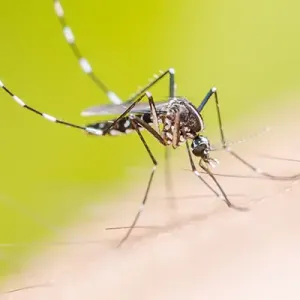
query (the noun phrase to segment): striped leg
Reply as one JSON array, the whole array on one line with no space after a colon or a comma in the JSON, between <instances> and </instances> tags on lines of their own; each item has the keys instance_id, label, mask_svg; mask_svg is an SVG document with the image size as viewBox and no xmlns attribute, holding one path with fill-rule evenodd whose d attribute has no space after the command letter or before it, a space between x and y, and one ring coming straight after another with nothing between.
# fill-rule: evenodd
<instances>
[{"instance_id":1,"label":"striped leg","mask_svg":"<svg viewBox=\"0 0 300 300\"><path fill-rule=\"evenodd\" d=\"M83 56L75 41L75 37L71 28L67 24L65 17L63 8L59 0L54 0L54 6L55 12L59 20L62 27L65 38L72 50L78 61L81 68L101 90L105 93L112 103L117 104L122 103L122 100L101 81L94 72L91 65L87 59Z\"/></svg>"},{"instance_id":2,"label":"striped leg","mask_svg":"<svg viewBox=\"0 0 300 300\"><path fill-rule=\"evenodd\" d=\"M2 88L7 94L11 96L14 101L24 108L38 115L39 115L49 121L78 129L83 130L91 134L98 135L103 135L103 131L100 129L95 129L95 128L78 125L55 118L55 117L45 113L43 113L28 105L24 102L17 96L10 91L3 83L4 82L0 81L0 88Z\"/></svg>"},{"instance_id":3,"label":"striped leg","mask_svg":"<svg viewBox=\"0 0 300 300\"><path fill-rule=\"evenodd\" d=\"M117 96L115 92L111 91L104 83L94 72L92 67L88 60L83 56L79 48L76 43L75 36L70 26L67 24L63 8L59 0L53 0L55 12L58 18L62 28L65 38L67 42L70 46L74 55L77 59L81 68L89 77L107 96L113 104L118 104L122 103L121 98ZM160 71L160 75L153 74L154 79L150 79L148 84L129 97L125 102L132 101L144 93L166 75L169 74L170 78L169 91L169 96L174 98L175 92L174 69L171 68L166 71Z\"/></svg>"}]
</instances>

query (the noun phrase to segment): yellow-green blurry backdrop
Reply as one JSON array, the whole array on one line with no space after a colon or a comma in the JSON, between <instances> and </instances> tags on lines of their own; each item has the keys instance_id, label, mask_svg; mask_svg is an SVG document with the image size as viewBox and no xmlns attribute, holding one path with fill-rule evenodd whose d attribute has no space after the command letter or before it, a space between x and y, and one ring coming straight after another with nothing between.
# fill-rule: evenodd
<instances>
[{"instance_id":1,"label":"yellow-green blurry backdrop","mask_svg":"<svg viewBox=\"0 0 300 300\"><path fill-rule=\"evenodd\" d=\"M159 70L174 66L178 85L178 94L187 96L195 103L199 103L210 87L216 85L219 90L225 124L260 110L259 104L269 99L271 109L281 104L273 100L280 94L298 93L299 89L300 42L299 37L300 19L298 14L300 7L299 1L257 0L250 1L232 0L223 1L179 0L123 1L99 0L72 1L62 0L68 22L76 36L79 47L92 64L96 73L124 99L135 91L138 85L143 85L151 75ZM0 91L1 180L0 197L0 244L18 244L18 246L0 247L0 274L4 275L12 268L17 268L21 260L32 248L19 245L48 237L54 232L48 225L60 227L66 224L85 204L109 199L108 195L118 193L139 180L138 175L125 171L132 166L150 167L150 162L136 135L114 138L90 138L76 130L48 122L26 111L13 102L5 93ZM81 124L91 121L82 119L79 114L83 108L98 103L108 103L107 99L80 70L77 63L63 37L59 23L54 13L52 0L7 1L1 0L0 19L1 36L0 59L0 79L28 104L61 118ZM164 98L168 95L167 80L154 90L154 96ZM158 157L162 157L161 147L151 140L150 144ZM212 110L208 109L205 115L208 124L212 118ZM145 183L146 175L140 183Z\"/></svg>"}]
</instances>

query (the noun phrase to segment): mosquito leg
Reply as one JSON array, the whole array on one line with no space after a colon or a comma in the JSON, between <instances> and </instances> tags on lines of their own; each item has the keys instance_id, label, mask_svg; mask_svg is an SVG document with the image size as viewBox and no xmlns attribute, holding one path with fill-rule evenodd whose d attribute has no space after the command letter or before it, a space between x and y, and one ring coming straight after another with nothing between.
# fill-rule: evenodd
<instances>
[{"instance_id":1,"label":"mosquito leg","mask_svg":"<svg viewBox=\"0 0 300 300\"><path fill-rule=\"evenodd\" d=\"M1 88L18 104L22 107L38 115L51 122L61 124L65 126L71 127L82 130L95 135L102 135L102 130L100 130L90 127L83 126L68 122L58 119L55 117L51 115L42 112L28 105L24 102L19 97L12 93L12 91L5 86L1 80L0 83L0 88Z\"/></svg>"},{"instance_id":2,"label":"mosquito leg","mask_svg":"<svg viewBox=\"0 0 300 300\"><path fill-rule=\"evenodd\" d=\"M269 178L273 180L295 180L300 179L300 173L289 176L277 176L264 171L257 167L251 164L244 159L235 152L230 148L226 146L225 147L226 151L230 153L231 155L237 159L243 164L248 167L255 172L261 175Z\"/></svg>"},{"instance_id":3,"label":"mosquito leg","mask_svg":"<svg viewBox=\"0 0 300 300\"><path fill-rule=\"evenodd\" d=\"M170 75L169 76L169 97L171 98L175 97L176 84L175 83L175 71L173 68L169 68L168 70L160 72L160 75L154 75L154 79L149 82L149 84L148 84L129 97L129 99L124 102L130 102L132 101L151 88L162 79L166 76Z\"/></svg>"},{"instance_id":4,"label":"mosquito leg","mask_svg":"<svg viewBox=\"0 0 300 300\"><path fill-rule=\"evenodd\" d=\"M135 115L130 115L130 118L136 122L138 124L144 128L163 145L166 146L168 145L166 143L160 134L147 123L143 120L137 116Z\"/></svg>"},{"instance_id":5,"label":"mosquito leg","mask_svg":"<svg viewBox=\"0 0 300 300\"><path fill-rule=\"evenodd\" d=\"M197 170L194 163L188 143L186 143L186 146L188 154L191 167L193 172L208 188L219 198L221 198L221 195L215 190L203 179L201 175ZM231 205L229 201L227 203L226 200L226 195L224 196L223 194L226 203L229 207Z\"/></svg>"},{"instance_id":6,"label":"mosquito leg","mask_svg":"<svg viewBox=\"0 0 300 300\"><path fill-rule=\"evenodd\" d=\"M95 74L91 65L87 59L82 55L81 51L76 42L74 33L71 28L67 23L65 16L64 10L60 1L61 0L53 0L54 8L56 14L60 23L64 36L79 64L84 73L86 73L89 77L107 96L113 104L121 104L122 100L111 90L106 86L102 80ZM147 85L129 97L125 102L130 102L134 101L138 97L139 97L163 78L169 74L169 95L171 98L175 97L175 91L176 87L175 82L175 72L173 68L168 69L168 70L160 72L160 75L154 75L154 79L150 81Z\"/></svg>"},{"instance_id":7,"label":"mosquito leg","mask_svg":"<svg viewBox=\"0 0 300 300\"><path fill-rule=\"evenodd\" d=\"M160 129L159 124L157 111L156 106L154 102L152 94L149 92L145 92L145 94L148 99L148 100L150 107L152 116L153 124L157 132L160 134Z\"/></svg>"},{"instance_id":8,"label":"mosquito leg","mask_svg":"<svg viewBox=\"0 0 300 300\"><path fill-rule=\"evenodd\" d=\"M125 242L130 235L144 209L146 202L147 201L149 192L157 166L157 162L150 149L143 136L140 131L138 126L134 115L130 115L131 120L134 127L139 136L139 137L150 157L153 163L153 167L150 176L144 196L143 200L139 209L135 217L126 234L120 242L118 246L119 248Z\"/></svg>"},{"instance_id":9,"label":"mosquito leg","mask_svg":"<svg viewBox=\"0 0 300 300\"><path fill-rule=\"evenodd\" d=\"M169 203L171 209L175 209L174 196L174 191L171 178L170 158L170 148L168 147L166 147L165 152L165 186L167 197L170 200Z\"/></svg>"},{"instance_id":10,"label":"mosquito leg","mask_svg":"<svg viewBox=\"0 0 300 300\"><path fill-rule=\"evenodd\" d=\"M119 120L123 118L133 109L135 105L139 102L146 96L148 99L150 106L151 109L153 122L154 124L157 128L158 132L155 131L160 137L158 119L157 112L154 101L153 100L152 94L150 92L146 91L145 93L139 96L139 98L134 101L119 117L112 122L110 126L109 126L103 131L103 135L106 135L115 125Z\"/></svg>"},{"instance_id":11,"label":"mosquito leg","mask_svg":"<svg viewBox=\"0 0 300 300\"><path fill-rule=\"evenodd\" d=\"M169 197L171 201L170 205L172 209L175 208L174 201L173 193L173 189L171 181L170 162L170 148L166 147L165 152L165 182L166 190L169 195L171 195L171 197ZM166 146L166 144L164 140L162 138L160 134L160 132L155 131L151 126L136 116L136 120L139 125L143 127L147 130L162 144ZM153 115L153 119L157 118Z\"/></svg>"},{"instance_id":12,"label":"mosquito leg","mask_svg":"<svg viewBox=\"0 0 300 300\"><path fill-rule=\"evenodd\" d=\"M124 102L119 104L119 106L123 107L127 106L132 103L133 103L143 95L153 86L167 75L169 75L170 82L169 93L169 97L170 99L175 97L175 87L176 89L174 78L174 73L175 73L174 69L169 69L168 71L162 72L160 76L156 75L158 76L146 86L136 93L132 95L129 99ZM97 105L89 107L84 109L81 113L82 116L93 116L107 114L107 112L103 113L103 109L108 111L108 112L112 110L116 107L116 104L109 104L105 105ZM150 102L150 107L154 108L153 107Z\"/></svg>"},{"instance_id":13,"label":"mosquito leg","mask_svg":"<svg viewBox=\"0 0 300 300\"><path fill-rule=\"evenodd\" d=\"M294 162L300 162L300 160L298 159L286 158L273 156L271 155L260 155L262 156L269 159L280 160Z\"/></svg>"},{"instance_id":14,"label":"mosquito leg","mask_svg":"<svg viewBox=\"0 0 300 300\"><path fill-rule=\"evenodd\" d=\"M219 102L218 97L217 90L214 86L207 94L203 100L202 101L197 110L198 110L199 114L203 109L213 94L214 96L216 107L217 115L222 146L226 151L238 160L247 167L249 168L256 173L269 178L273 180L295 180L300 178L300 173L289 176L277 176L264 171L248 162L239 155L229 147L228 148L227 142L225 138L222 122Z\"/></svg>"},{"instance_id":15,"label":"mosquito leg","mask_svg":"<svg viewBox=\"0 0 300 300\"><path fill-rule=\"evenodd\" d=\"M155 75L155 79L139 91L131 96L126 102L130 102L143 93L147 90L149 89L166 76L169 75L169 98L171 99L175 97L176 88L175 77L175 70L171 68L161 73L159 76ZM173 198L173 190L171 178L170 161L170 148L166 146L165 153L165 185L167 193L171 195L171 201ZM174 206L173 202L171 205Z\"/></svg>"},{"instance_id":16,"label":"mosquito leg","mask_svg":"<svg viewBox=\"0 0 300 300\"><path fill-rule=\"evenodd\" d=\"M224 190L211 171L206 167L201 164L200 165L200 166L212 179L218 187L223 196L224 200L228 207L232 208L236 210L243 211L248 211L248 209L243 207L239 207L231 203L226 194Z\"/></svg>"},{"instance_id":17,"label":"mosquito leg","mask_svg":"<svg viewBox=\"0 0 300 300\"><path fill-rule=\"evenodd\" d=\"M112 91L107 87L103 81L99 79L97 75L95 74L91 65L87 59L83 56L80 49L77 45L74 34L72 30L68 25L66 21L64 10L59 0L53 0L54 8L56 14L61 25L64 36L79 64L84 73L86 73L89 77L99 89L105 93L112 103L117 104L122 103L122 100Z\"/></svg>"}]
</instances>

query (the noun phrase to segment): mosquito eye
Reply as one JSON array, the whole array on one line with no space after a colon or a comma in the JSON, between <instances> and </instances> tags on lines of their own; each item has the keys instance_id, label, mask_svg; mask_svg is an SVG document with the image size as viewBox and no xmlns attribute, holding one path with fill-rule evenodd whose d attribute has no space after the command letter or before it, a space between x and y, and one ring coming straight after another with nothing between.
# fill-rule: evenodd
<instances>
[{"instance_id":1,"label":"mosquito eye","mask_svg":"<svg viewBox=\"0 0 300 300\"><path fill-rule=\"evenodd\" d=\"M203 137L204 136L200 136L196 138L195 138L192 143L191 145L192 153L196 156L201 157L207 155L207 153L209 149L209 144L207 138Z\"/></svg>"},{"instance_id":2,"label":"mosquito eye","mask_svg":"<svg viewBox=\"0 0 300 300\"><path fill-rule=\"evenodd\" d=\"M201 144L203 145L199 144L201 145L197 145L196 147L192 148L192 151L195 156L202 156L206 148L205 145Z\"/></svg>"}]
</instances>

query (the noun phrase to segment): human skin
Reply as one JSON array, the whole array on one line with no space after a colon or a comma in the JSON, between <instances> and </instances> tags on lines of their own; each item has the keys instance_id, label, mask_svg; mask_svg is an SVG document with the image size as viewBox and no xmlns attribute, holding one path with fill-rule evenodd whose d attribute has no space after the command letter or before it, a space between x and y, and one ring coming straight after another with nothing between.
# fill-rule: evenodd
<instances>
[{"instance_id":1,"label":"human skin","mask_svg":"<svg viewBox=\"0 0 300 300\"><path fill-rule=\"evenodd\" d=\"M83 224L77 224L64 235L65 240L82 242L48 246L48 251L32 261L23 273L8 282L5 293L1 295L1 299L45 300L50 299L96 299L120 299L124 300L147 299L229 299L233 300L248 299L299 299L300 254L300 181L276 181L267 179L251 178L217 177L233 202L250 209L246 212L240 212L230 209L219 199L211 195L192 173L182 171L174 175L176 199L176 209L171 211L166 200L162 198L163 180L156 180L147 205L139 225L157 225L158 228L135 229L132 235L120 250L115 247L125 231L103 231L102 229L109 226L129 224L138 206L136 198L143 192L139 189L125 196L122 202L114 202L107 206L93 207L88 215L88 220ZM283 124L277 122L278 118L274 118L273 130L262 138L234 147L252 162L275 174L287 175L299 172L300 163L284 160L263 158L258 156L258 152L286 158L300 159L299 149L300 138L296 138L295 129L300 127L296 117L288 120ZM235 174L249 176L257 176L224 152L217 155L221 162L216 172L224 174Z\"/></svg>"}]
</instances>

